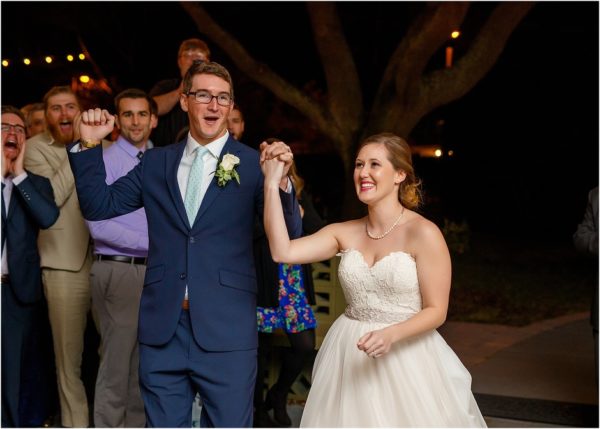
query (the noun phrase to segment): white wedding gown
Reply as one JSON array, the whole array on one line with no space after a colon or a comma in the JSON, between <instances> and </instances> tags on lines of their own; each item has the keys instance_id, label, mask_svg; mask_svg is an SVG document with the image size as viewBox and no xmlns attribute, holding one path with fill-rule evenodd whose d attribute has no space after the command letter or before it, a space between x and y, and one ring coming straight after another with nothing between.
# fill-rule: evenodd
<instances>
[{"instance_id":1,"label":"white wedding gown","mask_svg":"<svg viewBox=\"0 0 600 429\"><path fill-rule=\"evenodd\" d=\"M487 427L471 391L471 376L455 354L436 330L393 344L389 353L375 359L369 357L355 345L365 333L412 318L422 307L415 260L405 252L393 252L369 267L360 251L352 249L342 252L339 268L339 277L348 305L344 314L340 316L330 328L319 351L313 368L312 383L301 421L300 427Z\"/></svg>"}]
</instances>

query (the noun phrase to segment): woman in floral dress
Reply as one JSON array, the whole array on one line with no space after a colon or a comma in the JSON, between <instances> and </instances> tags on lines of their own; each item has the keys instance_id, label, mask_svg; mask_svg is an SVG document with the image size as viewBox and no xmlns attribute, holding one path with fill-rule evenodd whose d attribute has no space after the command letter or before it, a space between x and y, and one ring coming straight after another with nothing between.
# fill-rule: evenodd
<instances>
[{"instance_id":1,"label":"woman in floral dress","mask_svg":"<svg viewBox=\"0 0 600 429\"><path fill-rule=\"evenodd\" d=\"M272 261L264 231L260 231L255 242L255 252L259 290L258 298L257 317L259 340L258 374L255 395L255 427L276 426L290 427L291 421L286 411L287 397L289 390L307 362L314 355L316 319L310 305L315 303L312 279L312 271L310 265L299 265L277 264ZM268 391L263 401L263 377L267 354L271 348L272 334L277 329L283 329L289 340L291 347L281 351L281 369L277 381ZM309 234L315 232L325 224L316 212L309 197L304 190L304 180L297 175L295 165L291 165L290 176L294 185L301 209L304 233ZM267 413L272 408L275 422L271 421Z\"/></svg>"}]
</instances>

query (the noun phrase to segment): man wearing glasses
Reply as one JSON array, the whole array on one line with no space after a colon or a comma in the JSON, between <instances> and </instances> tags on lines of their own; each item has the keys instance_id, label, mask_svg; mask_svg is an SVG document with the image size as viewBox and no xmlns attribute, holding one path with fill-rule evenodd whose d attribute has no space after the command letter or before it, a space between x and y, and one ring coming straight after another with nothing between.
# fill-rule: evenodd
<instances>
[{"instance_id":1,"label":"man wearing glasses","mask_svg":"<svg viewBox=\"0 0 600 429\"><path fill-rule=\"evenodd\" d=\"M188 114L190 129L186 139L178 143L149 151L128 175L106 186L99 139L113 131L114 117L104 110L94 109L82 113L80 131L81 141L68 151L84 216L90 220L100 220L120 215L144 206L148 222L150 247L139 316L140 380L148 427L190 427L192 418L192 403L196 394L200 393L202 404L201 427L252 427L253 396L256 374L257 333L256 322L256 277L253 260L253 233L255 216L263 217L263 179L256 151L232 138L227 131L227 119L233 107L233 85L228 70L216 63L194 63L185 76L180 102L182 109ZM291 237L299 237L302 230L299 208L287 172L294 156L284 142L275 142L270 145L261 144L262 156L267 159L278 157L287 165L280 182L280 193Z\"/></svg>"},{"instance_id":2,"label":"man wearing glasses","mask_svg":"<svg viewBox=\"0 0 600 429\"><path fill-rule=\"evenodd\" d=\"M153 132L151 137L155 147L165 146L177 142L181 131L189 126L188 121L187 113L182 110L179 101L183 87L183 79L187 71L194 61L210 61L210 51L207 44L203 41L195 38L185 40L180 44L177 62L180 72L180 78L163 80L157 83L149 92L156 102L158 106L158 113L160 118L158 126Z\"/></svg>"},{"instance_id":3,"label":"man wearing glasses","mask_svg":"<svg viewBox=\"0 0 600 429\"><path fill-rule=\"evenodd\" d=\"M2 272L0 288L2 292L1 305L2 396L1 419L2 427L20 427L24 425L19 418L19 401L23 355L26 339L30 335L35 312L35 303L41 299L42 294L40 265L37 242L39 228L49 228L59 216L59 211L55 203L52 188L48 179L26 171L23 166L26 134L25 119L21 111L12 106L2 106L1 113L2 157L2 222L1 241Z\"/></svg>"}]
</instances>

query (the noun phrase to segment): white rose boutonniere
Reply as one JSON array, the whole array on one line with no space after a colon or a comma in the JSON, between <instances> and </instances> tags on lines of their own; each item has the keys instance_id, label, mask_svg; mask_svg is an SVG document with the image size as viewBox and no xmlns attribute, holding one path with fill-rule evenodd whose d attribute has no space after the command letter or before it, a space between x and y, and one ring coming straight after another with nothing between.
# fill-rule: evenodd
<instances>
[{"instance_id":1,"label":"white rose boutonniere","mask_svg":"<svg viewBox=\"0 0 600 429\"><path fill-rule=\"evenodd\" d=\"M240 178L238 172L234 169L240 163L240 159L234 155L227 153L223 157L215 173L215 175L218 179L217 183L220 187L224 187L233 177L239 185L240 183Z\"/></svg>"}]
</instances>

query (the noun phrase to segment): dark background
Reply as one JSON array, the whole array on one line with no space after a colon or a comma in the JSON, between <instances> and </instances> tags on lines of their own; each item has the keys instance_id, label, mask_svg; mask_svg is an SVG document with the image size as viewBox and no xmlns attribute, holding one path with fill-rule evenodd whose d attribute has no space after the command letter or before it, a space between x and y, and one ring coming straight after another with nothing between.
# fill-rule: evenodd
<instances>
[{"instance_id":1,"label":"dark background","mask_svg":"<svg viewBox=\"0 0 600 429\"><path fill-rule=\"evenodd\" d=\"M583 214L588 190L598 184L598 2L538 2L513 33L495 68L467 95L425 117L409 136L412 144L439 144L456 154L451 158L414 160L419 175L423 178L427 201L424 211L440 222L444 217L457 221L467 220L472 230L500 235L563 242L569 239ZM2 103L20 106L39 100L52 85L69 84L72 77L82 72L97 76L88 61L69 63L61 59L68 53L80 53L79 36L115 92L131 86L149 90L157 80L177 76L176 55L180 41L193 36L205 39L211 48L213 59L229 68L235 81L236 99L246 111L246 143L253 145L274 134L292 141L311 125L306 120L238 71L229 58L212 41L204 36L177 2L2 2L2 58L12 58L12 67L2 69ZM304 4L293 2L206 2L205 7L219 23L241 41L250 53L301 88L322 88L322 76ZM399 2L337 2L338 10L362 80L366 100L370 99L389 56L422 4ZM317 138L312 143L316 153L304 153L296 159L316 199L319 208L329 221L341 218L341 193L344 188L339 161L325 140ZM473 3L455 50L459 56L483 17L496 3ZM58 58L51 66L39 62L48 53ZM432 59L431 67L443 66L443 53ZM28 55L35 63L26 68L18 61ZM99 104L111 108L111 97L99 97Z\"/></svg>"}]
</instances>

